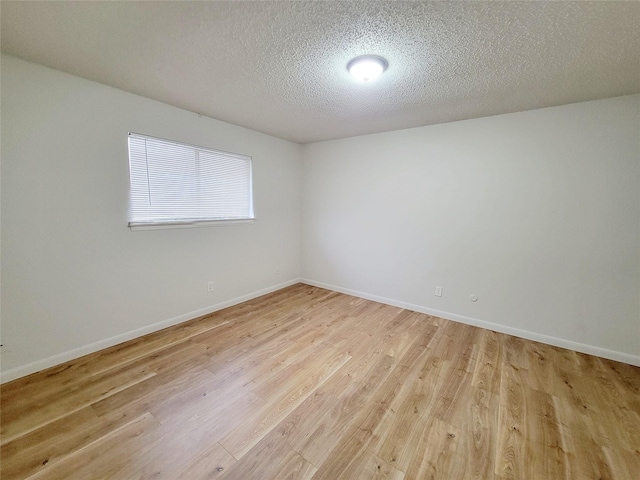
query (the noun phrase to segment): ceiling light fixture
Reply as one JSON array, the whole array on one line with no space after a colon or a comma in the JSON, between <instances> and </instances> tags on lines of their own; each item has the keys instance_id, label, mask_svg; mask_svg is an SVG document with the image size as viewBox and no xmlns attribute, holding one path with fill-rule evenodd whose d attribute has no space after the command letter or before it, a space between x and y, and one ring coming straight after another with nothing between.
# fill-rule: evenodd
<instances>
[{"instance_id":1,"label":"ceiling light fixture","mask_svg":"<svg viewBox=\"0 0 640 480\"><path fill-rule=\"evenodd\" d=\"M374 55L363 55L355 58L350 61L347 66L348 71L357 79L363 82L367 82L373 80L382 74L388 66L388 62L382 57Z\"/></svg>"}]
</instances>

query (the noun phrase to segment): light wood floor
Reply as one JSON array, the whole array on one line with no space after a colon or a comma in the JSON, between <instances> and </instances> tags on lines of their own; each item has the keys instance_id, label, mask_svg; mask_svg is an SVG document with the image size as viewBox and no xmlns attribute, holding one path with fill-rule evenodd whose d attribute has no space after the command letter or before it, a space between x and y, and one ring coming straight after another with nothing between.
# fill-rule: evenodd
<instances>
[{"instance_id":1,"label":"light wood floor","mask_svg":"<svg viewBox=\"0 0 640 480\"><path fill-rule=\"evenodd\" d=\"M304 285L296 285L247 303L123 344L4 385L1 392L1 479L14 479L252 479L394 479L640 479L640 369L626 365Z\"/></svg>"}]
</instances>

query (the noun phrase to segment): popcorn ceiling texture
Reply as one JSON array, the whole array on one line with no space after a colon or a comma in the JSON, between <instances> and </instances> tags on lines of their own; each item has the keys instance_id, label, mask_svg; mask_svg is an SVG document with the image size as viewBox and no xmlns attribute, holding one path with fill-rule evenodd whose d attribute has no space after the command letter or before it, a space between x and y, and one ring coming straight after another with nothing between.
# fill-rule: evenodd
<instances>
[{"instance_id":1,"label":"popcorn ceiling texture","mask_svg":"<svg viewBox=\"0 0 640 480\"><path fill-rule=\"evenodd\" d=\"M239 2L1 2L1 45L4 52L198 113L296 142L306 143L558 105L640 92L640 2L401 2L397 1ZM378 54L388 59L390 69L372 84L358 84L345 70L349 59L362 54Z\"/></svg>"}]
</instances>

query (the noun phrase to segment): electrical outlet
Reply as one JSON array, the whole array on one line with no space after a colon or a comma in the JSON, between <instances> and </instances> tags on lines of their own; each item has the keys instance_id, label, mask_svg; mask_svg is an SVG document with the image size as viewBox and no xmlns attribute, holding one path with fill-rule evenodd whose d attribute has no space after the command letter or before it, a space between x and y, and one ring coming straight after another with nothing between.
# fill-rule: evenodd
<instances>
[{"instance_id":1,"label":"electrical outlet","mask_svg":"<svg viewBox=\"0 0 640 480\"><path fill-rule=\"evenodd\" d=\"M442 295L443 288L440 286L435 286L434 295L439 297L443 296Z\"/></svg>"},{"instance_id":2,"label":"electrical outlet","mask_svg":"<svg viewBox=\"0 0 640 480\"><path fill-rule=\"evenodd\" d=\"M209 283L208 281L207 290L209 292L213 292L214 290L214 284L211 280Z\"/></svg>"}]
</instances>

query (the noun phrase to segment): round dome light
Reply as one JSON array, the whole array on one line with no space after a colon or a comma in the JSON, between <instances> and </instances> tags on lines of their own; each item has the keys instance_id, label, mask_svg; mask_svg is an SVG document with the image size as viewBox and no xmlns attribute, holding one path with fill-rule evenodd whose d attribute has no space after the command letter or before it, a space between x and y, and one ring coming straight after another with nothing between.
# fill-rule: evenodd
<instances>
[{"instance_id":1,"label":"round dome light","mask_svg":"<svg viewBox=\"0 0 640 480\"><path fill-rule=\"evenodd\" d=\"M363 82L367 82L373 80L382 74L388 66L387 62L384 58L374 55L362 55L353 59L348 63L347 68L352 75L357 79Z\"/></svg>"}]
</instances>

